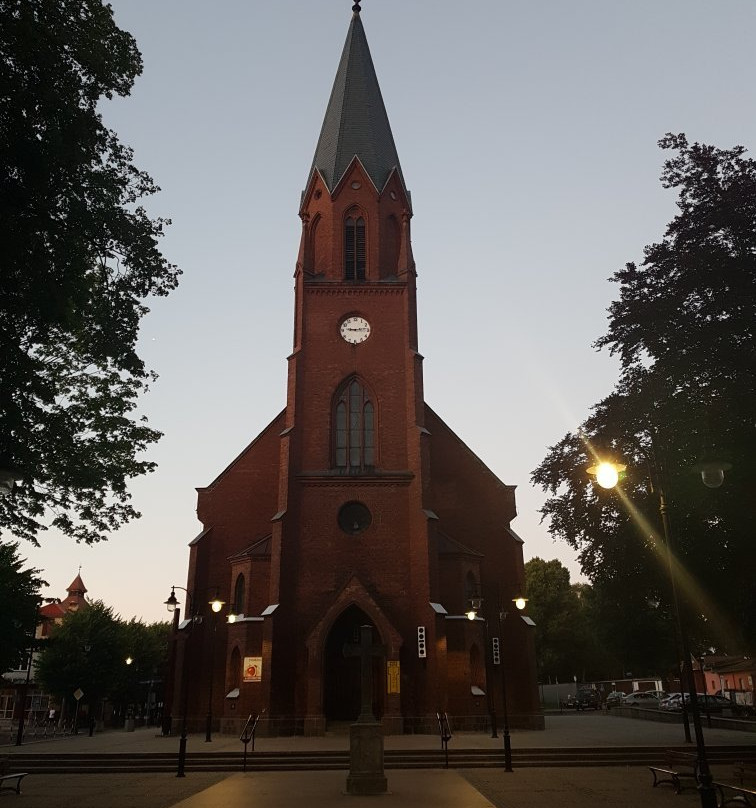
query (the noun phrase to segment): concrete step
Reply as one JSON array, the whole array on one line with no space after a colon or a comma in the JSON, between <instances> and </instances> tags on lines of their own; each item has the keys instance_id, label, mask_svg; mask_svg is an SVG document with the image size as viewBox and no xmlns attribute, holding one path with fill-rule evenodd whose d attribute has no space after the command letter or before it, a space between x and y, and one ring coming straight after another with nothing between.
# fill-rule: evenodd
<instances>
[{"instance_id":1,"label":"concrete step","mask_svg":"<svg viewBox=\"0 0 756 808\"><path fill-rule=\"evenodd\" d=\"M177 768L177 754L163 753L105 754L27 753L23 752L12 755L13 770L43 773L69 773L172 772ZM574 747L570 748L536 748L512 750L512 762L514 767L621 766L641 766L664 762L666 747ZM247 771L345 770L349 768L349 751L312 751L308 752L249 752L247 759ZM444 767L446 761L443 751L439 750L386 750L383 763L386 769L423 769ZM241 752L190 752L186 758L186 771L242 771L243 756ZM504 767L504 750L450 749L448 759L449 768L475 768ZM741 761L756 762L756 745L706 747L710 763ZM678 751L692 752L691 747L677 747Z\"/></svg>"}]
</instances>

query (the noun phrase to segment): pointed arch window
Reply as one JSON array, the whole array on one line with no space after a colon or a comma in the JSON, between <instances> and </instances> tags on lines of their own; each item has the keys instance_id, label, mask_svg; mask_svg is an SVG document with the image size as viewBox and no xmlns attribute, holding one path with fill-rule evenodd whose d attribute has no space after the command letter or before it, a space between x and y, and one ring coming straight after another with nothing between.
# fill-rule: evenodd
<instances>
[{"instance_id":1,"label":"pointed arch window","mask_svg":"<svg viewBox=\"0 0 756 808\"><path fill-rule=\"evenodd\" d=\"M372 469L375 464L375 408L368 391L358 380L352 379L342 389L336 400L334 417L335 429L335 466L352 474Z\"/></svg>"},{"instance_id":2,"label":"pointed arch window","mask_svg":"<svg viewBox=\"0 0 756 808\"><path fill-rule=\"evenodd\" d=\"M480 596L479 586L476 577L472 571L468 571L465 580L465 610L470 608L472 599Z\"/></svg>"},{"instance_id":3,"label":"pointed arch window","mask_svg":"<svg viewBox=\"0 0 756 808\"><path fill-rule=\"evenodd\" d=\"M364 280L366 264L366 245L365 222L362 217L348 216L345 222L344 235L344 276L346 280Z\"/></svg>"},{"instance_id":4,"label":"pointed arch window","mask_svg":"<svg viewBox=\"0 0 756 808\"><path fill-rule=\"evenodd\" d=\"M233 614L242 614L246 612L245 603L245 597L246 593L245 586L245 578L243 574L239 574L236 579L234 591L234 598L231 610Z\"/></svg>"}]
</instances>

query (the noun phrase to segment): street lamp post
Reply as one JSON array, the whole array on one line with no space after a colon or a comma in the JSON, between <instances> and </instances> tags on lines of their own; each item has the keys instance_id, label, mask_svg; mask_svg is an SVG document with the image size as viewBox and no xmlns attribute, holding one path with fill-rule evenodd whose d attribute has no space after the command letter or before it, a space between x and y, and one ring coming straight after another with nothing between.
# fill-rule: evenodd
<instances>
[{"instance_id":1,"label":"street lamp post","mask_svg":"<svg viewBox=\"0 0 756 808\"><path fill-rule=\"evenodd\" d=\"M687 743L691 743L691 737L687 701L684 696L684 689L687 678L685 673L690 664L686 659L686 650L687 644L683 627L677 590L676 577L673 558L672 534L666 498L662 487L657 484L657 490L659 501L659 507L664 536L674 615L675 615L676 633L679 645L679 659L681 690L683 694L681 704L685 739Z\"/></svg>"},{"instance_id":2,"label":"street lamp post","mask_svg":"<svg viewBox=\"0 0 756 808\"><path fill-rule=\"evenodd\" d=\"M717 808L716 792L708 762L695 681L690 661L691 657L688 639L685 631L677 598L676 583L672 560L674 556L674 543L667 499L660 479L656 479L656 490L665 543L668 556L673 602L680 639L682 656L681 674L688 690L693 721L698 762L699 780L698 787L702 808ZM700 473L704 484L710 488L720 487L724 479L724 472L731 468L731 464L711 459L707 459L698 463L692 470ZM588 473L596 477L598 484L605 488L612 488L617 484L620 472L627 467L607 462L600 462L587 469ZM685 697L683 692L682 702L684 706Z\"/></svg>"},{"instance_id":3,"label":"street lamp post","mask_svg":"<svg viewBox=\"0 0 756 808\"><path fill-rule=\"evenodd\" d=\"M209 663L209 682L208 709L206 723L206 733L205 742L212 742L212 706L213 696L214 664L215 640L217 628L217 619L216 615L220 612L224 604L219 598L218 590L216 587L216 594L214 599L208 602L213 613L212 620L212 628Z\"/></svg>"},{"instance_id":4,"label":"street lamp post","mask_svg":"<svg viewBox=\"0 0 756 808\"><path fill-rule=\"evenodd\" d=\"M22 745L24 731L26 702L30 682L33 654L34 634L32 634L31 644L28 651L28 657L27 666L24 684L21 693L21 698L19 722L15 744L17 746Z\"/></svg>"},{"instance_id":5,"label":"street lamp post","mask_svg":"<svg viewBox=\"0 0 756 808\"><path fill-rule=\"evenodd\" d=\"M33 623L30 634L30 642L28 652L27 667L22 691L21 702L21 709L15 745L18 746L22 745L25 723L25 711L33 664L34 649L37 644L37 630L40 620L40 607L43 599L37 598L34 604L34 612ZM0 468L0 479L1 481L3 472ZM17 475L13 479L20 479Z\"/></svg>"},{"instance_id":6,"label":"street lamp post","mask_svg":"<svg viewBox=\"0 0 756 808\"><path fill-rule=\"evenodd\" d=\"M185 668L186 656L186 645L182 661L180 694L181 710L181 733L180 740L177 777L185 777L185 767L187 740L188 687ZM212 712L213 671L214 644L216 627L216 621L213 621L213 632L211 638L211 642L209 666L209 687L208 712L206 722L206 742L211 742ZM175 595L175 589L177 588L185 592L187 597L189 610L189 630L190 636L196 617L192 605L192 599L190 593L185 588L173 585L165 604L169 612L175 612L178 607L178 601ZM218 587L211 587L215 589L216 595L209 603L213 613L219 613L225 603L218 596Z\"/></svg>"},{"instance_id":7,"label":"street lamp post","mask_svg":"<svg viewBox=\"0 0 756 808\"><path fill-rule=\"evenodd\" d=\"M503 639L502 624L508 615L508 611L500 607L497 612L499 635L497 639L499 643L497 660L492 643L492 663L500 666L501 674L503 719L504 723L503 730L503 738L505 765L505 772L513 772L512 765L511 742L508 711L507 694L506 669L502 653ZM471 607L467 614L468 619L474 620L482 609L483 599L479 597L472 597L471 602ZM523 597L518 597L513 599L514 606L521 611L526 607L527 599ZM486 660L487 660L489 640L487 618L483 618L486 630ZM491 706L493 728L492 737L497 737L493 707ZM488 666L486 662L486 672L488 672Z\"/></svg>"},{"instance_id":8,"label":"street lamp post","mask_svg":"<svg viewBox=\"0 0 756 808\"><path fill-rule=\"evenodd\" d=\"M483 599L477 595L470 598L470 608L466 613L467 618L471 621L479 619L483 622L485 639L484 650L484 667L486 678L486 690L488 711L491 723L491 738L498 738L496 715L492 692L489 683L489 663L488 650L490 642L487 617L478 617L482 607Z\"/></svg>"},{"instance_id":9,"label":"street lamp post","mask_svg":"<svg viewBox=\"0 0 756 808\"><path fill-rule=\"evenodd\" d=\"M696 687L691 664L691 657L687 633L682 622L682 617L676 601L677 615L683 659L682 661L683 669L681 673L685 676L690 698L699 769L699 790L702 808L717 808L717 797L708 763ZM660 486L658 490L661 516L665 541L671 559L674 554L674 548L667 503L663 490ZM673 588L675 576L671 575ZM681 701L685 702L684 695ZM675 592L675 602L677 597Z\"/></svg>"},{"instance_id":10,"label":"street lamp post","mask_svg":"<svg viewBox=\"0 0 756 808\"><path fill-rule=\"evenodd\" d=\"M512 772L512 762L507 696L506 670L503 655L500 661L502 686L504 729L504 734L505 771ZM498 613L500 642L502 643L502 653L503 651L503 638L502 623L506 618L509 613L505 610L499 608ZM522 597L518 597L512 600L516 608L520 611L524 610L528 599Z\"/></svg>"},{"instance_id":11,"label":"street lamp post","mask_svg":"<svg viewBox=\"0 0 756 808\"><path fill-rule=\"evenodd\" d=\"M181 674L180 697L181 721L181 730L179 747L177 777L185 777L185 768L187 741L187 724L188 690L186 671L186 643L182 659ZM170 595L165 603L169 612L173 613L178 610L179 603L175 595L175 589L178 588L186 593L188 603L189 623L189 635L191 636L194 620L191 595L185 588L178 586L172 586Z\"/></svg>"}]
</instances>

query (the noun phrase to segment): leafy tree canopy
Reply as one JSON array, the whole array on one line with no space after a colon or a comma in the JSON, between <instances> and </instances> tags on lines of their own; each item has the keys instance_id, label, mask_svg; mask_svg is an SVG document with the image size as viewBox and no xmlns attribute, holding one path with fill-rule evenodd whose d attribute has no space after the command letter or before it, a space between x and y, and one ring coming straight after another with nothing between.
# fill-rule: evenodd
<instances>
[{"instance_id":1,"label":"leafy tree canopy","mask_svg":"<svg viewBox=\"0 0 756 808\"><path fill-rule=\"evenodd\" d=\"M754 329L756 309L756 165L740 147L724 150L688 141L684 135L667 135L658 145L675 154L664 162L662 184L677 191L679 212L667 228L662 241L646 247L641 265L630 263L613 275L621 293L609 310L609 332L596 343L620 357L622 373L613 392L597 405L582 426L552 447L531 478L551 494L542 510L552 533L578 550L582 568L605 602L654 604L665 613L670 611L669 563L659 521L659 486L669 499L675 550L672 560L695 649L711 645L731 652L756 645L756 554L753 550L752 468L756 449L756 373ZM704 488L691 466L711 447L733 466L721 489ZM625 479L611 492L592 485L585 469L607 456L628 465Z\"/></svg>"},{"instance_id":2,"label":"leafy tree canopy","mask_svg":"<svg viewBox=\"0 0 756 808\"><path fill-rule=\"evenodd\" d=\"M139 683L145 679L163 677L171 625L164 623L147 625L135 619L124 621L100 601L95 601L87 607L66 615L62 623L54 628L39 657L36 668L37 678L47 690L60 698L70 699L77 687L83 691L85 700L94 705L101 697L124 703L134 700L139 690ZM132 660L131 664L126 663L127 657Z\"/></svg>"},{"instance_id":3,"label":"leafy tree canopy","mask_svg":"<svg viewBox=\"0 0 756 808\"><path fill-rule=\"evenodd\" d=\"M118 621L111 608L106 606L100 601L94 601L85 608L67 614L60 625L55 627L36 663L36 677L50 693L70 699L76 689L81 689L87 700L96 700L107 695L110 684L124 663L126 655L123 651Z\"/></svg>"},{"instance_id":4,"label":"leafy tree canopy","mask_svg":"<svg viewBox=\"0 0 756 808\"><path fill-rule=\"evenodd\" d=\"M121 623L121 646L124 653L124 659L128 658L132 662L119 668L119 675L115 677L108 696L112 701L127 704L137 701L141 683L146 681L160 679L167 682L169 674L166 668L168 657L168 648L171 637L171 624L167 622L146 624L133 618L129 621Z\"/></svg>"},{"instance_id":5,"label":"leafy tree canopy","mask_svg":"<svg viewBox=\"0 0 756 808\"><path fill-rule=\"evenodd\" d=\"M24 569L25 561L18 554L19 544L11 543L0 543L0 638L0 672L16 669L30 645L36 624L37 607L41 598L40 588L47 583L38 577L39 569Z\"/></svg>"},{"instance_id":6,"label":"leafy tree canopy","mask_svg":"<svg viewBox=\"0 0 756 808\"><path fill-rule=\"evenodd\" d=\"M569 571L557 560L545 561L537 556L525 563L525 576L529 612L536 625L535 634L536 656L540 681L571 681L574 676L581 676L584 666L584 624L580 617L579 599L571 586Z\"/></svg>"},{"instance_id":7,"label":"leafy tree canopy","mask_svg":"<svg viewBox=\"0 0 756 808\"><path fill-rule=\"evenodd\" d=\"M154 464L137 457L160 434L132 416L137 398L153 377L135 351L138 329L148 296L165 295L177 285L178 270L164 259L156 245L168 220L149 217L139 200L159 190L150 177L132 164L132 153L103 122L98 110L101 100L128 94L143 65L134 39L115 25L111 8L98 0L0 0L0 237L3 247L0 287L0 467L15 469L23 482L10 496L0 499L0 528L36 543L37 534L50 524L78 540L93 542L138 515L129 502L127 480L151 470Z\"/></svg>"}]
</instances>

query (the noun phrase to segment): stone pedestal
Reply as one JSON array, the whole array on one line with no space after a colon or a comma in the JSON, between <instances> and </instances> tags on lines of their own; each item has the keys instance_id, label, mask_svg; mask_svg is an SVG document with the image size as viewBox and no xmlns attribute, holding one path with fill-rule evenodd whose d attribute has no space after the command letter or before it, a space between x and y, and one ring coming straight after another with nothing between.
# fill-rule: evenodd
<instances>
[{"instance_id":1,"label":"stone pedestal","mask_svg":"<svg viewBox=\"0 0 756 808\"><path fill-rule=\"evenodd\" d=\"M353 795L372 795L383 794L387 792L387 780L384 773L384 749L382 725L378 723L356 723L350 726L350 771L346 783L346 792Z\"/></svg>"}]
</instances>

